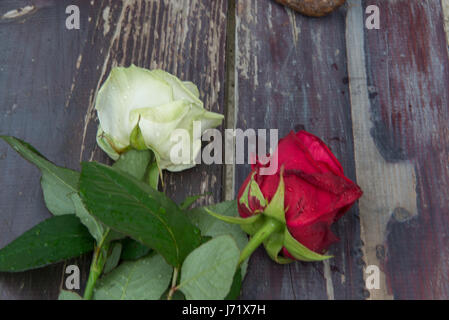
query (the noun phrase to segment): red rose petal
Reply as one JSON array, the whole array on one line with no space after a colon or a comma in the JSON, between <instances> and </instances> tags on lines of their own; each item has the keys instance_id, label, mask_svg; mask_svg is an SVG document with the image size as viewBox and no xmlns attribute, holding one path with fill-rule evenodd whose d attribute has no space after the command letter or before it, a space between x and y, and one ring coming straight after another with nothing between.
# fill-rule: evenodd
<instances>
[{"instance_id":1,"label":"red rose petal","mask_svg":"<svg viewBox=\"0 0 449 320\"><path fill-rule=\"evenodd\" d=\"M258 162L251 167L256 173L254 177L267 201L270 202L277 190L280 178L279 170L283 165L284 171L285 193L284 205L287 210L285 216L288 229L295 239L310 249L318 253L323 253L330 245L338 240L331 230L331 225L343 215L362 194L361 189L353 182L345 176L341 164L322 140L305 131L291 132L280 140L274 155L278 157L278 169L276 174L263 176L258 174L261 167L265 167L269 165L262 165ZM238 206L241 217L247 217L254 214L250 211L260 208L260 204L256 203L253 199L249 199L251 210L247 210L245 206ZM251 173L241 188L238 197L240 198L250 180ZM288 257L293 258L284 248L284 255Z\"/></svg>"}]
</instances>

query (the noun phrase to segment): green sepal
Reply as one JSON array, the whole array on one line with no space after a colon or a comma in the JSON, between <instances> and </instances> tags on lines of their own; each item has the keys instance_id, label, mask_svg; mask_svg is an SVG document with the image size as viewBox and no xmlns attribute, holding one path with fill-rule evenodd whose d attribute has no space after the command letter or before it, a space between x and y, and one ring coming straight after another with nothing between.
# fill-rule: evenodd
<instances>
[{"instance_id":1,"label":"green sepal","mask_svg":"<svg viewBox=\"0 0 449 320\"><path fill-rule=\"evenodd\" d=\"M131 149L126 152L122 153L119 158L112 166L121 170L129 174L139 180L143 180L148 166L151 162L153 156L151 150L137 150Z\"/></svg>"},{"instance_id":2,"label":"green sepal","mask_svg":"<svg viewBox=\"0 0 449 320\"><path fill-rule=\"evenodd\" d=\"M246 225L241 224L240 226L243 231L249 235L252 236L262 227L265 222L265 216L264 218L262 214L257 215L262 217L253 222L255 223L249 224L244 224Z\"/></svg>"},{"instance_id":3,"label":"green sepal","mask_svg":"<svg viewBox=\"0 0 449 320\"><path fill-rule=\"evenodd\" d=\"M285 186L283 178L283 168L281 168L279 184L276 192L272 199L268 205L265 209L263 214L269 217L273 218L277 220L285 225L286 224L285 215L284 200L285 190Z\"/></svg>"},{"instance_id":4,"label":"green sepal","mask_svg":"<svg viewBox=\"0 0 449 320\"><path fill-rule=\"evenodd\" d=\"M222 221L227 222L233 224L246 225L250 225L260 219L261 215L259 214L246 218L234 217L221 215L214 212L205 207L204 208L204 209L207 213L216 218Z\"/></svg>"},{"instance_id":5,"label":"green sepal","mask_svg":"<svg viewBox=\"0 0 449 320\"><path fill-rule=\"evenodd\" d=\"M247 207L247 209L251 211L251 209L249 205L249 197L255 197L259 202L261 207L265 207L267 204L267 202L258 184L255 180L254 177L256 173L254 171L251 176L250 182L247 185L240 199L237 200L240 202L238 203Z\"/></svg>"},{"instance_id":6,"label":"green sepal","mask_svg":"<svg viewBox=\"0 0 449 320\"><path fill-rule=\"evenodd\" d=\"M323 261L328 259L333 258L333 256L327 255L322 255L315 252L309 249L297 241L290 233L287 228L285 228L284 237L284 246L293 257L298 260L308 262L319 261Z\"/></svg>"},{"instance_id":7,"label":"green sepal","mask_svg":"<svg viewBox=\"0 0 449 320\"><path fill-rule=\"evenodd\" d=\"M264 241L264 246L267 252L271 259L277 263L282 264L287 264L293 262L293 260L280 256L281 251L284 245L284 231L282 230L272 234L268 239Z\"/></svg>"},{"instance_id":8,"label":"green sepal","mask_svg":"<svg viewBox=\"0 0 449 320\"><path fill-rule=\"evenodd\" d=\"M134 149L139 150L144 150L148 149L148 148L145 143L144 139L139 126L139 122L138 122L132 131L130 137L130 144Z\"/></svg>"},{"instance_id":9,"label":"green sepal","mask_svg":"<svg viewBox=\"0 0 449 320\"><path fill-rule=\"evenodd\" d=\"M161 176L160 170L158 166L157 162L152 162L148 167L147 176L148 174L148 183L153 189L158 190L159 180L159 179Z\"/></svg>"}]
</instances>

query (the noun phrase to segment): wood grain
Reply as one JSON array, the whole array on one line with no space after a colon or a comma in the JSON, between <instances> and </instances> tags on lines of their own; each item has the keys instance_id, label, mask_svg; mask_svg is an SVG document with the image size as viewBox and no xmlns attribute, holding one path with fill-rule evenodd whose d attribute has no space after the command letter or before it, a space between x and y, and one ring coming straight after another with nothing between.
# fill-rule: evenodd
<instances>
[{"instance_id":1,"label":"wood grain","mask_svg":"<svg viewBox=\"0 0 449 320\"><path fill-rule=\"evenodd\" d=\"M252 257L242 292L242 299L449 299L449 293L449 106L449 21L449 0L423 0L353 0L329 16L321 19L307 18L270 0L101 0L1 0L0 9L0 134L14 135L31 143L56 164L79 170L79 161L90 160L110 162L95 142L97 123L94 103L97 92L112 67L134 64L149 68L161 68L198 84L206 108L227 115L226 127L278 129L280 138L291 130L305 129L321 137L341 161L346 174L360 184L365 193L360 202L335 225L334 231L342 240L330 248L334 259L324 263L295 263L288 266L275 265L261 248ZM4 143L0 145L0 248L49 215L42 198L38 170L23 160ZM182 173L165 174L165 191L179 202L187 195L213 192L197 203L210 203L233 197L250 170L248 165L224 166L200 166ZM64 266L70 264L80 265L83 284L87 277L90 255L34 271L14 274L0 273L0 299L55 299L64 282ZM381 289L367 291L364 282L365 268L375 264L381 268ZM381 26L380 30L367 30L364 26L367 5L376 5L380 8ZM65 9L71 3L80 7L81 30L67 30Z\"/></svg>"},{"instance_id":2,"label":"wood grain","mask_svg":"<svg viewBox=\"0 0 449 320\"><path fill-rule=\"evenodd\" d=\"M347 22L347 45L351 95L352 115L355 146L355 156L357 172L357 181L364 191L364 196L359 202L362 221L362 238L365 244L363 248L365 261L370 265L380 266L379 250L383 250L383 242L385 237L386 227L391 216L395 210L401 210L412 216L417 216L416 199L416 180L414 166L409 162L403 161L390 164L379 151L371 134L372 129L370 107L370 99L375 93L367 85L366 65L364 49L364 16L360 1L350 1ZM390 297L386 284L386 280L382 273L381 281L384 285L380 288L371 290L370 299Z\"/></svg>"},{"instance_id":3,"label":"wood grain","mask_svg":"<svg viewBox=\"0 0 449 320\"><path fill-rule=\"evenodd\" d=\"M69 130L70 123L81 120L82 112L80 107L77 115L64 107L71 84L71 76L76 68L76 58L86 36L86 31L70 32L64 28L65 8L70 2L83 6L79 1L40 1L28 12L0 20L0 38L2 43L0 58L0 134L14 135L28 141L57 164L74 168L78 166L76 154L79 148L75 148L71 142L75 133ZM39 180L40 175L37 169L19 156L3 142L0 145L0 184L2 188L0 195L0 248L39 222L51 216L44 206ZM39 270L14 274L0 274L0 299L47 299L56 297L63 278L63 263ZM19 8L25 8L32 4L28 1L2 1L0 5L0 16ZM86 264L86 257L69 262L81 265ZM86 268L82 268L81 279L86 280ZM80 23L84 24L88 21L86 15Z\"/></svg>"},{"instance_id":4,"label":"wood grain","mask_svg":"<svg viewBox=\"0 0 449 320\"><path fill-rule=\"evenodd\" d=\"M362 8L360 1L349 1L347 32L347 43L357 180L366 193L360 201L360 210L366 265L378 265L387 276L381 278L381 288L371 290L371 298L427 299L448 297L448 236L447 203L441 199L447 199L447 158L448 144L447 126L449 99L449 67L443 23L442 7L440 1L364 1ZM381 9L381 30L364 30L364 7L375 4Z\"/></svg>"},{"instance_id":5,"label":"wood grain","mask_svg":"<svg viewBox=\"0 0 449 320\"><path fill-rule=\"evenodd\" d=\"M97 126L94 102L97 91L112 67L134 65L154 69L160 68L176 75L183 80L193 81L200 88L200 97L203 101L205 108L224 114L225 47L227 2L225 0L212 2L203 0L177 1L143 1L103 1L100 6L95 3L92 9L92 21L86 46L79 58L81 60L79 72L76 76L69 104L87 106L87 110L83 123L75 123L73 130L82 132L82 140L74 142L81 146L80 160L94 159L97 153L102 154L94 142ZM187 195L201 194L212 192L210 196L203 198L199 203L217 202L221 200L222 186L222 168L218 165L210 166L200 165L181 174L164 173L164 183L167 193L177 201L181 201ZM90 146L91 150L86 150L86 146Z\"/></svg>"},{"instance_id":6,"label":"wood grain","mask_svg":"<svg viewBox=\"0 0 449 320\"><path fill-rule=\"evenodd\" d=\"M97 91L113 66L126 66L132 63L146 68L161 68L178 76L182 79L196 82L207 109L223 113L224 107L225 46L227 1L190 0L186 1L129 0L117 1L38 1L1 1L0 12L6 12L29 5L37 6L30 13L0 24L0 39L3 43L0 56L1 75L0 82L1 103L0 108L1 134L14 135L29 141L57 164L79 169L79 161L92 160L108 162L107 156L96 146L95 137L97 125L94 103ZM26 230L49 215L44 205L40 191L38 171L15 154L3 143L0 147L0 181L5 191L0 194L0 247L5 245ZM63 264L21 274L0 274L0 299L36 298L45 299L56 299L63 275ZM180 202L186 195L210 192L213 194L202 201L204 203L221 201L222 170L220 166L200 166L180 174L165 174L166 192ZM82 18L80 30L66 30L65 25L65 7L71 3L79 6ZM86 273L89 262L89 257L74 262L83 267L83 283L86 279Z\"/></svg>"},{"instance_id":7,"label":"wood grain","mask_svg":"<svg viewBox=\"0 0 449 320\"><path fill-rule=\"evenodd\" d=\"M347 175L355 180L351 116L346 59L345 28L345 13L343 8L323 19L310 19L274 2L250 1L236 1L236 73L235 96L238 129L256 128L279 129L279 138L293 130L305 129L321 137L332 149L341 161ZM263 250L259 250L252 258L243 290L243 299L363 299L365 295L362 272L361 247L357 205L335 226L335 231L342 241L330 248L335 257L330 263L297 263L287 266L274 265ZM241 184L250 171L249 166L236 165L237 185Z\"/></svg>"}]
</instances>

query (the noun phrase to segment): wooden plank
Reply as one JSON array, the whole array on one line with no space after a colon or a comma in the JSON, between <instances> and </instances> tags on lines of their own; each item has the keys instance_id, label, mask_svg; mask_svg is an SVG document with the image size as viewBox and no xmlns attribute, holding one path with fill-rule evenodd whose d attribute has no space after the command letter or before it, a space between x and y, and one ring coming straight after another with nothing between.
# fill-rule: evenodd
<instances>
[{"instance_id":1,"label":"wooden plank","mask_svg":"<svg viewBox=\"0 0 449 320\"><path fill-rule=\"evenodd\" d=\"M352 131L345 44L345 12L344 7L326 18L318 19L307 18L271 1L236 1L236 67L235 100L237 119L237 127L242 129L253 128L279 129L279 138L292 130L305 129L321 137L332 149L340 160L348 176L355 180ZM327 263L295 263L288 266L279 266L271 262L263 250L258 250L251 259L248 275L244 283L243 298L252 299L363 299L365 295L362 268L360 235L357 205L336 224L335 232L342 240L329 250L336 257ZM236 165L236 185L239 186L250 172L249 165Z\"/></svg>"},{"instance_id":2,"label":"wooden plank","mask_svg":"<svg viewBox=\"0 0 449 320\"><path fill-rule=\"evenodd\" d=\"M360 201L360 212L366 265L378 265L382 271L380 290L370 289L371 298L426 299L438 298L443 299L449 296L448 272L449 268L448 233L449 222L447 213L449 208L447 202L449 177L447 164L448 154L447 125L449 116L449 64L446 46L441 1L364 1L350 0L347 23L347 43L357 179L366 194ZM367 5L376 5L380 8L381 30L364 30L364 12Z\"/></svg>"},{"instance_id":3,"label":"wooden plank","mask_svg":"<svg viewBox=\"0 0 449 320\"><path fill-rule=\"evenodd\" d=\"M27 140L49 158L54 160L57 164L76 168L78 160L74 155L79 147L71 143L74 133L70 129L70 123L81 119L81 109L77 116L64 107L71 84L71 76L76 68L76 58L87 33L83 30L73 32L65 29L65 7L72 3L84 8L81 1L41 1L33 7L26 9L15 15L15 9L30 7L30 1L1 1L0 8L0 39L2 43L0 57L0 134L11 134ZM39 222L51 216L44 205L40 187L38 170L21 158L4 143L0 142L0 184L2 188L0 195L0 248ZM15 274L0 274L0 299L42 299L55 298L64 276L63 263L39 270ZM87 261L85 257L68 262L81 265ZM81 268L81 278L86 279L86 268ZM81 21L84 25L88 20L86 15Z\"/></svg>"},{"instance_id":4,"label":"wooden plank","mask_svg":"<svg viewBox=\"0 0 449 320\"><path fill-rule=\"evenodd\" d=\"M292 299L307 299L380 298L449 298L449 266L448 173L449 64L443 24L443 4L447 10L448 1L350 1L345 25L345 7L323 20L306 18L272 2L236 0L235 69L227 74L235 80L235 92L231 93L236 109L228 112L228 126L242 128L278 128L281 137L290 130L303 128L323 138L341 160L347 174L361 185L366 193L360 202L361 230L358 219L358 208L354 207L336 226L335 232L343 240L330 249L336 258L326 263L296 263L286 267L273 264L261 248L253 256L241 298ZM81 160L109 161L95 143L96 120L93 104L98 89L112 66L134 64L154 68L159 67L198 84L207 109L225 113L224 80L227 1L188 0L180 1L72 1L40 0L35 2L6 0L0 3L0 39L3 45L0 51L0 134L13 134L30 142L58 164L77 169ZM37 171L2 143L0 147L0 182L5 191L0 194L0 247L50 215L43 204ZM43 269L19 274L0 274L0 299L35 298L55 298L64 280L64 263ZM222 200L222 168L218 166L199 166L181 174L166 174L165 179L166 191L179 201L187 194L213 192L203 203ZM364 291L363 264L381 266L382 272L381 290ZM375 3L381 10L381 30L364 30L364 7ZM81 31L69 31L64 28L65 6L77 4L81 11ZM239 186L249 172L248 165L235 167L235 185ZM82 281L86 280L90 256L67 262L82 266Z\"/></svg>"},{"instance_id":5,"label":"wooden plank","mask_svg":"<svg viewBox=\"0 0 449 320\"><path fill-rule=\"evenodd\" d=\"M134 64L149 68L162 68L186 80L190 80L198 84L205 108L223 113L225 45L227 1L190 0L186 1L129 0L117 1L48 1L41 0L39 10L33 10L29 16L0 25L0 38L3 43L0 56L1 69L0 88L2 102L0 106L0 133L16 135L30 142L58 164L78 169L80 160L96 160L107 162L107 156L96 146L95 137L97 125L94 103L97 91L113 66ZM0 246L5 245L26 230L49 215L43 203L39 183L39 174L32 166L21 160L3 143L0 147L0 181L5 191L0 194ZM63 276L62 265L20 274L0 274L0 299L35 298L56 298ZM200 166L180 174L165 174L166 192L181 201L185 195L213 192L202 203L221 201L222 169L218 166ZM65 9L68 4L79 5L82 19L80 31L65 29ZM75 261L84 269L82 282L87 281L86 272L90 258ZM13 2L1 2L1 12L12 10Z\"/></svg>"},{"instance_id":6,"label":"wooden plank","mask_svg":"<svg viewBox=\"0 0 449 320\"><path fill-rule=\"evenodd\" d=\"M224 113L225 46L227 0L210 2L205 0L175 1L158 1L142 0L140 1L105 1L95 8L95 15L91 19L96 22L90 25L88 44L79 59L81 60L80 73L75 81L70 103L76 107L81 104L88 106L86 115L82 123L77 123L74 129L83 132L82 140L77 142L81 146L80 159L91 159L103 153L94 142L97 125L93 101L102 82L108 74L111 67L134 65L154 69L160 68L198 85L205 108L220 113ZM179 202L187 195L200 194L211 192L210 196L203 198L200 203L216 202L221 200L222 186L222 168L218 165L200 165L181 174L164 173L164 183L167 193Z\"/></svg>"}]
</instances>

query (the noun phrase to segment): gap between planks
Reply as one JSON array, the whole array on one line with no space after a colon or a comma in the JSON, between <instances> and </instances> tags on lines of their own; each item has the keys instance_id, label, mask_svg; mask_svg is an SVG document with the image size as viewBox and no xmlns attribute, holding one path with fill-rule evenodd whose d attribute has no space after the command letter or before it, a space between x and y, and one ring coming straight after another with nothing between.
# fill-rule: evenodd
<instances>
[{"instance_id":1,"label":"gap between planks","mask_svg":"<svg viewBox=\"0 0 449 320\"><path fill-rule=\"evenodd\" d=\"M226 66L225 103L226 103L225 126L226 129L236 129L237 116L238 108L236 103L237 99L235 87L237 82L235 67L235 54L237 50L236 39L236 0L228 0L226 42L226 58L225 62ZM236 173L234 159L232 159L232 164L225 164L223 182L224 200L232 200L235 198L236 186L235 188ZM235 142L232 138L232 150L235 150ZM225 142L228 138L225 133ZM234 152L232 152L232 158L234 158Z\"/></svg>"}]
</instances>

